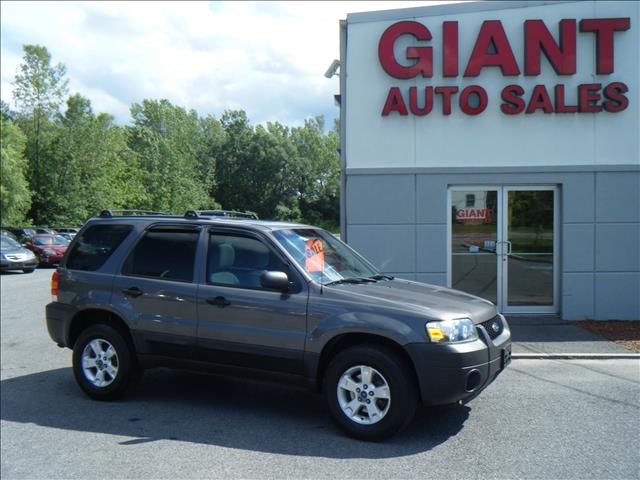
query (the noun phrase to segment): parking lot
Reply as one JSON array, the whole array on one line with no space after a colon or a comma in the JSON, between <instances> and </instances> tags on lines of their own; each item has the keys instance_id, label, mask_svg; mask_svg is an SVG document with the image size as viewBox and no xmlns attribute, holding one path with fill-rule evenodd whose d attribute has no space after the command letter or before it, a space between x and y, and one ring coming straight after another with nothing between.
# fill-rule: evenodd
<instances>
[{"instance_id":1,"label":"parking lot","mask_svg":"<svg viewBox=\"0 0 640 480\"><path fill-rule=\"evenodd\" d=\"M410 428L385 443L371 444L345 438L331 422L321 397L305 390L223 377L166 370L147 371L142 382L124 402L102 403L89 400L76 385L70 367L71 351L58 348L48 337L44 321L44 305L50 300L49 282L53 269L36 270L34 274L3 274L1 278L1 478L288 478L292 477L375 478L610 478L623 479L640 478L640 363L636 360L580 361L515 360L498 380L469 405L421 410Z\"/></svg>"}]
</instances>

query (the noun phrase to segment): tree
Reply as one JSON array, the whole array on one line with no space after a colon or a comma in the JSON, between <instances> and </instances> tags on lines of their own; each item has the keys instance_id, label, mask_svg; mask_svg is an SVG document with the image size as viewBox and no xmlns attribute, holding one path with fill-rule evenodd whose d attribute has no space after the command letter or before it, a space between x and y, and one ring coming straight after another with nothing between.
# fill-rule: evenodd
<instances>
[{"instance_id":1,"label":"tree","mask_svg":"<svg viewBox=\"0 0 640 480\"><path fill-rule=\"evenodd\" d=\"M0 117L1 152L0 167L0 207L2 226L16 226L26 223L26 214L29 209L31 201L31 196L25 176L26 166L26 161L23 154L26 140L19 128L10 121Z\"/></svg>"},{"instance_id":2,"label":"tree","mask_svg":"<svg viewBox=\"0 0 640 480\"><path fill-rule=\"evenodd\" d=\"M164 99L159 101L151 100L144 100L139 104L134 104L131 109L133 124L129 129L129 146L137 154L140 164L144 171L143 182L148 195L148 208L155 210L179 212L195 208L214 208L219 205L209 196L214 184L215 159L213 155L215 141L221 137L221 133L216 131L215 121L210 118L204 120L200 119L195 111L187 111Z\"/></svg>"},{"instance_id":3,"label":"tree","mask_svg":"<svg viewBox=\"0 0 640 480\"><path fill-rule=\"evenodd\" d=\"M288 128L278 123L269 123L267 127L259 126L254 129L250 124L244 111L226 111L220 120L225 131L225 141L221 146L216 175L217 181L216 196L226 209L255 211L261 217L288 220L300 220L300 213L297 197L296 180L302 174L295 163L295 151L290 140L290 132Z\"/></svg>"},{"instance_id":4,"label":"tree","mask_svg":"<svg viewBox=\"0 0 640 480\"><path fill-rule=\"evenodd\" d=\"M6 120L15 121L16 117L16 112L11 109L9 104L2 100L0 100L0 113L2 117L3 120Z\"/></svg>"},{"instance_id":5,"label":"tree","mask_svg":"<svg viewBox=\"0 0 640 480\"><path fill-rule=\"evenodd\" d=\"M330 229L336 229L339 223L340 168L338 151L339 145L339 135L337 131L330 131L326 136L323 132L324 128L324 119L321 115L314 118L305 120L304 126L292 129L291 139L297 153L297 161L304 173L298 180L298 188L301 213L305 221L323 226Z\"/></svg>"},{"instance_id":6,"label":"tree","mask_svg":"<svg viewBox=\"0 0 640 480\"><path fill-rule=\"evenodd\" d=\"M67 70L63 64L51 65L51 56L45 47L38 45L25 45L23 61L15 78L13 95L18 111L18 122L22 129L27 135L26 154L29 164L28 177L31 188L34 193L32 209L32 215L36 221L40 221L40 213L44 207L46 202L42 194L49 172L43 166L43 151L48 148L49 135L54 126L53 120L67 92L68 81L64 77Z\"/></svg>"}]
</instances>

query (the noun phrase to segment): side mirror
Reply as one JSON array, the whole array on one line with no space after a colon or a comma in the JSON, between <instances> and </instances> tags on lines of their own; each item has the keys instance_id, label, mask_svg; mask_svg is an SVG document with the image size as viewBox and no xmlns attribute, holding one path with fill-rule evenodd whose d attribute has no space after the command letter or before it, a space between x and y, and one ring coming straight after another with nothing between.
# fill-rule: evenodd
<instances>
[{"instance_id":1,"label":"side mirror","mask_svg":"<svg viewBox=\"0 0 640 480\"><path fill-rule=\"evenodd\" d=\"M262 287L270 289L285 291L289 290L290 283L287 274L283 272L279 271L266 271L261 274L260 278L260 282Z\"/></svg>"}]
</instances>

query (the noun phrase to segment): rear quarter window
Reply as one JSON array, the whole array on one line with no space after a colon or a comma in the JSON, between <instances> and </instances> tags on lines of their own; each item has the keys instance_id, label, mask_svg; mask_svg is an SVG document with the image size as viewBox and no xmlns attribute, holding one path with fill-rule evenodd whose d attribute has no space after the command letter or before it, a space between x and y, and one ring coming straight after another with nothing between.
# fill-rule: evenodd
<instances>
[{"instance_id":1,"label":"rear quarter window","mask_svg":"<svg viewBox=\"0 0 640 480\"><path fill-rule=\"evenodd\" d=\"M66 262L66 268L74 270L93 271L98 270L109 258L131 231L133 227L130 225L95 225L90 227L78 236L74 245L68 255Z\"/></svg>"}]
</instances>

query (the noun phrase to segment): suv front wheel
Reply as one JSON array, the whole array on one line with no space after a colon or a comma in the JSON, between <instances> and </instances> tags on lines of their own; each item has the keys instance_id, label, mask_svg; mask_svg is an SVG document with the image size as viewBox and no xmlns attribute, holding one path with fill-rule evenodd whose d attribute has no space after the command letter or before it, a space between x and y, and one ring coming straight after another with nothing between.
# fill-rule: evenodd
<instances>
[{"instance_id":1,"label":"suv front wheel","mask_svg":"<svg viewBox=\"0 0 640 480\"><path fill-rule=\"evenodd\" d=\"M121 397L127 389L135 371L134 365L135 359L132 351L127 342L117 330L107 325L97 324L89 327L81 333L74 346L73 353L73 371L77 382L84 392L93 399L102 400L111 400Z\"/></svg>"},{"instance_id":2,"label":"suv front wheel","mask_svg":"<svg viewBox=\"0 0 640 480\"><path fill-rule=\"evenodd\" d=\"M338 354L331 362L325 374L323 389L333 418L340 428L350 435L363 440L376 441L383 440L405 427L413 418L417 404L417 395L414 381L405 363L391 351L383 348L363 347L351 347Z\"/></svg>"}]
</instances>

